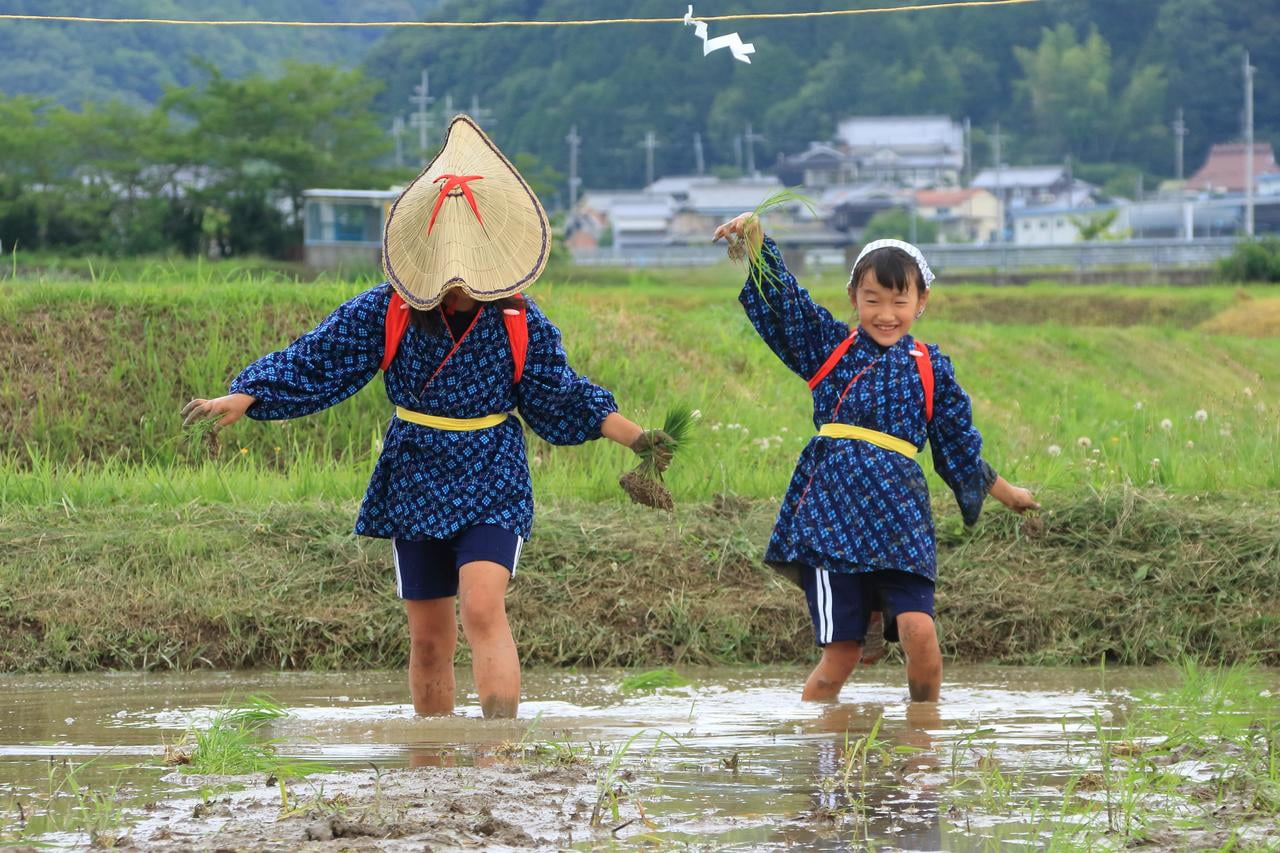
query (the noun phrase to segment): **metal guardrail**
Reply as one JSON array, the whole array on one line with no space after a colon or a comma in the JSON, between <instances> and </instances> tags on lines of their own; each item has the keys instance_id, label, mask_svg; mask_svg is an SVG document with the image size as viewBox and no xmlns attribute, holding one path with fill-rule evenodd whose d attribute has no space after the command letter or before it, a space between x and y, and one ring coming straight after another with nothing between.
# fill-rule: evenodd
<instances>
[{"instance_id":1,"label":"metal guardrail","mask_svg":"<svg viewBox=\"0 0 1280 853\"><path fill-rule=\"evenodd\" d=\"M1083 271L1105 268L1136 267L1159 269L1178 267L1206 267L1231 254L1236 244L1236 238L1207 238L1192 241L1167 240L1097 241L1058 245L1024 245L1004 244L975 246L971 245L941 244L920 246L931 265L940 270L971 269L991 269L1013 271L1043 268L1066 268Z\"/></svg>"},{"instance_id":2,"label":"metal guardrail","mask_svg":"<svg viewBox=\"0 0 1280 853\"><path fill-rule=\"evenodd\" d=\"M919 247L937 270L997 270L1003 272L1042 269L1069 269L1081 271L1129 267L1151 269L1207 267L1230 254L1237 243L1237 238L1204 238L1190 241L1172 239L1158 240L1096 241L1057 245L973 244L930 244ZM704 266L724 261L723 247L668 246L618 251L573 252L574 262L584 266L653 267ZM849 245L806 249L806 256L818 265L829 266L840 252L848 259L849 251L858 249L858 243Z\"/></svg>"}]
</instances>

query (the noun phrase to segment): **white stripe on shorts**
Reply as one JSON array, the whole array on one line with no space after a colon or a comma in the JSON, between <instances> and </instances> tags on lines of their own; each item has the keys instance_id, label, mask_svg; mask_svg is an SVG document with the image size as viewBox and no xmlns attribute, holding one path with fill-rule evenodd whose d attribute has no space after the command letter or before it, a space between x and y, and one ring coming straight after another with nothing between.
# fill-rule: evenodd
<instances>
[{"instance_id":1,"label":"white stripe on shorts","mask_svg":"<svg viewBox=\"0 0 1280 853\"><path fill-rule=\"evenodd\" d=\"M392 537L391 541L396 582L396 591L397 597L403 598L403 592L401 571L396 538Z\"/></svg>"},{"instance_id":2,"label":"white stripe on shorts","mask_svg":"<svg viewBox=\"0 0 1280 853\"><path fill-rule=\"evenodd\" d=\"M822 582L827 588L827 643L831 642L831 638L836 636L836 616L835 607L832 606L832 599L836 597L831 595L831 573L823 569L822 578Z\"/></svg>"},{"instance_id":3,"label":"white stripe on shorts","mask_svg":"<svg viewBox=\"0 0 1280 853\"><path fill-rule=\"evenodd\" d=\"M817 640L820 644L825 642L826 630L826 620L824 602L824 591L822 581L823 570L818 568L814 568L814 584L816 603L816 610L818 618L817 635Z\"/></svg>"},{"instance_id":4,"label":"white stripe on shorts","mask_svg":"<svg viewBox=\"0 0 1280 853\"><path fill-rule=\"evenodd\" d=\"M517 535L517 542L515 551L512 562L511 571L511 577L514 578L524 542L523 538Z\"/></svg>"}]
</instances>

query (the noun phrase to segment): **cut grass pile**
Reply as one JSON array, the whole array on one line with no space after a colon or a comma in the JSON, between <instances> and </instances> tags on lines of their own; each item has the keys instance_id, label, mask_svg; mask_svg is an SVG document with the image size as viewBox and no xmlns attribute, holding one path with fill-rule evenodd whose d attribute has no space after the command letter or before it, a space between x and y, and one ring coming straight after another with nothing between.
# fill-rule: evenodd
<instances>
[{"instance_id":1,"label":"cut grass pile","mask_svg":"<svg viewBox=\"0 0 1280 853\"><path fill-rule=\"evenodd\" d=\"M408 640L386 543L351 536L351 503L312 503L8 509L0 522L0 668L10 671L191 668L379 668L404 666ZM965 533L954 508L938 501L940 562L938 600L943 651L948 659L1030 664L1154 663L1193 655L1207 661L1249 660L1280 665L1280 496L1182 495L1118 488L1099 492L1045 493L1043 524L1029 524L992 503L976 529ZM724 498L663 514L598 503L544 507L507 600L518 647L526 664L650 668L669 664L803 662L816 654L801 592L758 562L777 503Z\"/></svg>"}]
</instances>

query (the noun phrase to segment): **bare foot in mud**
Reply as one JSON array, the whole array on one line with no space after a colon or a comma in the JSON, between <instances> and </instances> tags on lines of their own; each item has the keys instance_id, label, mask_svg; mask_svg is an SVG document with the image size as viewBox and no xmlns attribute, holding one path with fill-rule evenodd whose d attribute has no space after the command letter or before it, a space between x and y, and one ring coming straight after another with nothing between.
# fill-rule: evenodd
<instances>
[{"instance_id":1,"label":"bare foot in mud","mask_svg":"<svg viewBox=\"0 0 1280 853\"><path fill-rule=\"evenodd\" d=\"M517 697L488 696L481 698L482 715L486 719L514 719L517 715L519 701Z\"/></svg>"}]
</instances>

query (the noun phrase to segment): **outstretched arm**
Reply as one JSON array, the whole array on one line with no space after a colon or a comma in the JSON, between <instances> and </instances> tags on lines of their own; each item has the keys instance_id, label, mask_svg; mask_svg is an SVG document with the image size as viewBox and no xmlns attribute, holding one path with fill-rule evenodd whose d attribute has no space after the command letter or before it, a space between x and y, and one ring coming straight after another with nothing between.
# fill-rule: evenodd
<instances>
[{"instance_id":1,"label":"outstretched arm","mask_svg":"<svg viewBox=\"0 0 1280 853\"><path fill-rule=\"evenodd\" d=\"M997 476L988 493L1007 507L1015 512L1022 513L1028 510L1037 510L1041 507L1035 500L1033 494L1027 489L1012 485L1001 476Z\"/></svg>"},{"instance_id":2,"label":"outstretched arm","mask_svg":"<svg viewBox=\"0 0 1280 853\"><path fill-rule=\"evenodd\" d=\"M758 219L748 212L718 227L713 238L728 240L730 257L750 257L747 279L739 296L748 318L762 339L788 368L807 380L816 372L834 348L849 335L849 327L815 302L787 268L779 247L764 235Z\"/></svg>"}]
</instances>

